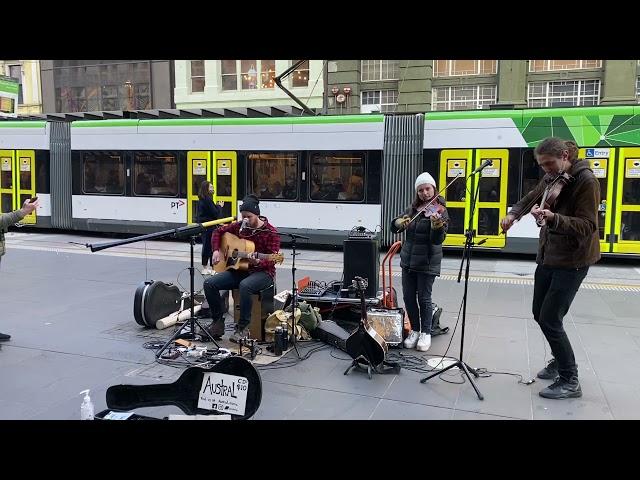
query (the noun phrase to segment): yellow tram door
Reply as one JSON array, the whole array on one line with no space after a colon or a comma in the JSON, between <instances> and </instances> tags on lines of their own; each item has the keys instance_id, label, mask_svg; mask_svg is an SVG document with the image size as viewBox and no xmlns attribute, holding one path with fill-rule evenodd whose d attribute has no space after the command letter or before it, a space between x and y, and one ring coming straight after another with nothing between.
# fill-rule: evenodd
<instances>
[{"instance_id":1,"label":"yellow tram door","mask_svg":"<svg viewBox=\"0 0 640 480\"><path fill-rule=\"evenodd\" d=\"M496 248L504 248L506 241L505 235L501 233L500 220L507 214L507 192L509 151L505 149L477 149L473 165L474 169L480 167L486 160L491 160L492 164L487 166L479 173L470 178L473 183L472 193L478 188L477 199L477 204L474 211L473 228L475 232L475 243L486 240L481 246L485 248L491 247ZM473 193L475 199L476 194Z\"/></svg>"},{"instance_id":2,"label":"yellow tram door","mask_svg":"<svg viewBox=\"0 0 640 480\"><path fill-rule=\"evenodd\" d=\"M468 193L466 182L466 177L470 171L472 156L472 150L442 150L440 154L438 187L446 201L446 205L449 216L448 232L444 242L445 246L463 246L465 242L464 234L468 224L469 216L470 195Z\"/></svg>"},{"instance_id":3,"label":"yellow tram door","mask_svg":"<svg viewBox=\"0 0 640 480\"><path fill-rule=\"evenodd\" d=\"M591 168L600 185L600 200L598 210L598 226L601 252L606 253L612 252L612 248L614 236L611 235L613 211L613 204L612 200L614 191L615 149L611 148L579 148L578 159L587 159Z\"/></svg>"},{"instance_id":4,"label":"yellow tram door","mask_svg":"<svg viewBox=\"0 0 640 480\"><path fill-rule=\"evenodd\" d=\"M232 217L237 217L237 153L234 151L212 151L213 164L211 180L214 186L214 202L222 201L223 203L221 218Z\"/></svg>"},{"instance_id":5,"label":"yellow tram door","mask_svg":"<svg viewBox=\"0 0 640 480\"><path fill-rule=\"evenodd\" d=\"M187 223L195 223L197 218L198 194L200 187L203 181L211 179L211 153L208 151L189 151L187 154L187 201L188 205L187 212Z\"/></svg>"},{"instance_id":6,"label":"yellow tram door","mask_svg":"<svg viewBox=\"0 0 640 480\"><path fill-rule=\"evenodd\" d=\"M619 148L618 155L617 182L615 196L615 218L612 251L618 253L640 253L640 148Z\"/></svg>"},{"instance_id":7,"label":"yellow tram door","mask_svg":"<svg viewBox=\"0 0 640 480\"><path fill-rule=\"evenodd\" d=\"M0 213L6 213L20 208L25 200L35 196L36 189L35 174L35 152L32 150L0 150ZM36 210L22 219L19 223L28 224L36 224Z\"/></svg>"}]
</instances>

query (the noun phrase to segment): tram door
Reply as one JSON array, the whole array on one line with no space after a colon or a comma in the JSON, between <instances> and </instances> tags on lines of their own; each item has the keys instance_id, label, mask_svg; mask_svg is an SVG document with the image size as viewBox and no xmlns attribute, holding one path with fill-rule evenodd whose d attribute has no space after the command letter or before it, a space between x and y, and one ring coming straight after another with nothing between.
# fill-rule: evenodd
<instances>
[{"instance_id":1,"label":"tram door","mask_svg":"<svg viewBox=\"0 0 640 480\"><path fill-rule=\"evenodd\" d=\"M505 246L505 236L500 233L500 219L506 215L508 164L508 149L484 149L468 150L442 150L440 157L440 169L439 188L444 189L443 194L445 198L450 219L448 231L444 245L463 246L466 240L464 233L468 227L471 213L471 206L475 191L479 189L472 226L476 234L475 241L485 240L482 246L500 248ZM488 159L492 159L492 165L484 168L481 174L467 178L470 173Z\"/></svg>"},{"instance_id":2,"label":"tram door","mask_svg":"<svg viewBox=\"0 0 640 480\"><path fill-rule=\"evenodd\" d=\"M614 208L612 198L614 198L615 160L615 149L603 148L580 148L578 158L588 160L591 168L600 185L600 200L598 210L598 226L600 242L600 248L602 253L612 253L613 239L611 232Z\"/></svg>"},{"instance_id":3,"label":"tram door","mask_svg":"<svg viewBox=\"0 0 640 480\"><path fill-rule=\"evenodd\" d=\"M213 198L214 202L223 201L222 218L236 216L237 212L237 154L233 151L190 151L187 155L188 187L187 195L189 205L187 223L194 223L197 218L198 193L201 183L206 180L210 181L214 186L214 193Z\"/></svg>"},{"instance_id":4,"label":"tram door","mask_svg":"<svg viewBox=\"0 0 640 480\"><path fill-rule=\"evenodd\" d=\"M615 201L615 214L614 231L612 246L612 251L619 253L640 253L640 148L619 148L618 153L616 190Z\"/></svg>"},{"instance_id":5,"label":"tram door","mask_svg":"<svg viewBox=\"0 0 640 480\"><path fill-rule=\"evenodd\" d=\"M7 213L20 208L24 201L32 197L36 196L35 153L33 150L0 150L0 213ZM22 219L19 223L28 224L36 224L36 210Z\"/></svg>"}]
</instances>

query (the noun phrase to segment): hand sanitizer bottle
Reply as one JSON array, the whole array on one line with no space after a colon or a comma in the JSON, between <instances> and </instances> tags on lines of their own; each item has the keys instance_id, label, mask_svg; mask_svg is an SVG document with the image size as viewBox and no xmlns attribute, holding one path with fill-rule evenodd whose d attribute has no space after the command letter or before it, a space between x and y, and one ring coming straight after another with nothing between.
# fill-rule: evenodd
<instances>
[{"instance_id":1,"label":"hand sanitizer bottle","mask_svg":"<svg viewBox=\"0 0 640 480\"><path fill-rule=\"evenodd\" d=\"M90 390L88 389L80 392L80 396L84 394L84 398L81 407L81 420L94 420L94 406L90 398L89 394Z\"/></svg>"}]
</instances>

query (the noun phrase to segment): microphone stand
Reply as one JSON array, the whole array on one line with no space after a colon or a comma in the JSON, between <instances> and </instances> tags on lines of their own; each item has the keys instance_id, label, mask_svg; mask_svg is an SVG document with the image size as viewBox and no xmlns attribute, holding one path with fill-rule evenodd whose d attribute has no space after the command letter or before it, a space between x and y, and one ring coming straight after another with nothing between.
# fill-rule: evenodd
<instances>
[{"instance_id":1,"label":"microphone stand","mask_svg":"<svg viewBox=\"0 0 640 480\"><path fill-rule=\"evenodd\" d=\"M182 227L134 237L127 239L97 244L85 244L85 246L95 252L113 247L150 239L155 239L170 236L177 238L183 238L189 235L190 241L190 318L188 322L184 322L180 328L174 334L155 355L159 359L164 350L179 336L186 325L190 324L190 332L186 335L193 340L197 339L195 332L195 325L198 325L200 328L219 349L219 345L206 329L200 324L195 316L194 307L194 252L195 240L198 234L202 233L207 227L229 222L234 221L236 217L227 217L225 218L211 221L200 224L192 224Z\"/></svg>"},{"instance_id":2,"label":"microphone stand","mask_svg":"<svg viewBox=\"0 0 640 480\"><path fill-rule=\"evenodd\" d=\"M457 367L461 370L468 379L480 400L485 400L471 376L472 373L476 378L480 377L478 371L467 365L463 360L464 335L465 331L467 302L468 287L471 257L473 247L485 243L486 239L482 240L476 244L473 240L475 235L473 224L474 213L477 203L479 191L479 181L471 204L469 223L465 235L466 239L465 243L457 282L460 283L461 279L463 266L466 260L464 289L463 300L463 308L461 334L460 353L460 359L437 372L431 374L419 381L424 384L429 378L439 375L452 368ZM489 160L480 167L472 172L467 178L467 180L476 174L481 172L485 167L493 163Z\"/></svg>"},{"instance_id":3,"label":"microphone stand","mask_svg":"<svg viewBox=\"0 0 640 480\"><path fill-rule=\"evenodd\" d=\"M296 251L296 239L304 239L309 240L309 237L290 233L278 233L282 236L287 236L291 238L292 258L292 304L292 334L290 338L294 349L299 359L301 359L301 356L297 346L297 342L295 326L295 311L298 306L298 290L295 275L296 277L295 257L299 255ZM287 324L287 335L289 335Z\"/></svg>"}]
</instances>

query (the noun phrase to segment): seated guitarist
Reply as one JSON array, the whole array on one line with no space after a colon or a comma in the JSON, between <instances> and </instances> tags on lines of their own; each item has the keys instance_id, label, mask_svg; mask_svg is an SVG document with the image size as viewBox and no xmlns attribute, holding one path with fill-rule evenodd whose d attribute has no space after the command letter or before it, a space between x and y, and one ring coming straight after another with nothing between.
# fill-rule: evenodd
<instances>
[{"instance_id":1,"label":"seated guitarist","mask_svg":"<svg viewBox=\"0 0 640 480\"><path fill-rule=\"evenodd\" d=\"M238 343L239 339L248 337L248 328L251 318L251 295L259 292L275 282L275 263L270 260L248 258L249 266L248 270L228 270L208 278L204 283L204 291L211 310L212 324L206 328L214 339L220 339L224 332L223 302L218 293L222 290L231 290L239 287L240 303L240 317L234 332L230 337L231 342ZM241 238L252 241L255 245L255 252L267 254L278 253L280 248L280 238L275 227L269 223L266 217L260 216L259 201L255 195L248 195L243 199L240 211L244 222L236 222L217 229L212 236L213 261L216 265L220 260L220 241L223 234L229 232Z\"/></svg>"}]
</instances>

